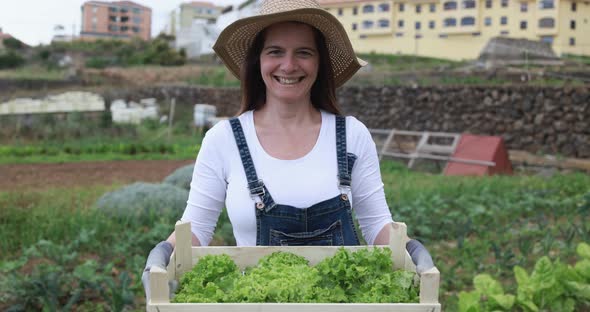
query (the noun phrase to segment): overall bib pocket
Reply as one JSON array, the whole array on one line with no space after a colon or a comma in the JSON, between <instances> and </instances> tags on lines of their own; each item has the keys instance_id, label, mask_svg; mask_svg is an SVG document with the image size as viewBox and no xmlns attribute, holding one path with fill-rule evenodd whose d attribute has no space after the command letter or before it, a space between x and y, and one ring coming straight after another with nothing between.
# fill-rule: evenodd
<instances>
[{"instance_id":1,"label":"overall bib pocket","mask_svg":"<svg viewBox=\"0 0 590 312\"><path fill-rule=\"evenodd\" d=\"M342 224L340 219L325 229L321 229L311 232L306 232L286 233L271 228L269 233L271 246L305 246L303 245L312 246L340 246L344 245L344 239L342 229Z\"/></svg>"}]
</instances>

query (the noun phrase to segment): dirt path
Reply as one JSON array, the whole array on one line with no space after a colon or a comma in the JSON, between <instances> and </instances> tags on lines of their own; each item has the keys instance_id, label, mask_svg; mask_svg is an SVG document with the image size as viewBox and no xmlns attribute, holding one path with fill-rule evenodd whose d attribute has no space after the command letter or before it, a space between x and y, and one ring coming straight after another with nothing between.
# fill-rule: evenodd
<instances>
[{"instance_id":1,"label":"dirt path","mask_svg":"<svg viewBox=\"0 0 590 312\"><path fill-rule=\"evenodd\" d=\"M152 160L147 161L121 161L87 162L52 164L24 164L0 165L0 191L5 191L29 189L45 189L57 187L66 187L100 185L109 185L115 183L131 183L139 181L148 182L160 182L167 176L178 168L194 162L194 160Z\"/></svg>"}]
</instances>

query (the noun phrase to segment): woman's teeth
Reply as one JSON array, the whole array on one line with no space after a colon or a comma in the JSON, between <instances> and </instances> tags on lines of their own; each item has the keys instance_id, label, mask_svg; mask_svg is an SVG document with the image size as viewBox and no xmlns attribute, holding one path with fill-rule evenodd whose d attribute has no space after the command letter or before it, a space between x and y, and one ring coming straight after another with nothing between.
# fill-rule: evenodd
<instances>
[{"instance_id":1,"label":"woman's teeth","mask_svg":"<svg viewBox=\"0 0 590 312\"><path fill-rule=\"evenodd\" d=\"M279 82L282 84L294 84L300 81L300 78L291 78L277 77Z\"/></svg>"}]
</instances>

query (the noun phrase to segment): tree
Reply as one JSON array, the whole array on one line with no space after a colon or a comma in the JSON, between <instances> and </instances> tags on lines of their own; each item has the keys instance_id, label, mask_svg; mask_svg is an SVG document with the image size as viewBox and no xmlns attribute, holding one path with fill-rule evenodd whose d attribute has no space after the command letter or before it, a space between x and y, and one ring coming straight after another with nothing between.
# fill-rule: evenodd
<instances>
[{"instance_id":1,"label":"tree","mask_svg":"<svg viewBox=\"0 0 590 312\"><path fill-rule=\"evenodd\" d=\"M24 46L24 44L20 41L17 39L11 37L9 38L5 38L3 41L4 47L10 50L19 50L23 48Z\"/></svg>"}]
</instances>

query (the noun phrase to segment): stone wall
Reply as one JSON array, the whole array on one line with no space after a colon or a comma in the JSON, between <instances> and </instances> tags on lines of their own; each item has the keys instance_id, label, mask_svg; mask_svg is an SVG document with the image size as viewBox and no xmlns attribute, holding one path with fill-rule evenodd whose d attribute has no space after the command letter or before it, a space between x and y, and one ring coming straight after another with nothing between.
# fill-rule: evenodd
<instances>
[{"instance_id":1,"label":"stone wall","mask_svg":"<svg viewBox=\"0 0 590 312\"><path fill-rule=\"evenodd\" d=\"M556 154L571 157L590 158L590 92L589 87L567 88L513 87L345 87L338 90L338 98L345 114L355 116L370 128L393 128L406 130L468 133L484 135L502 136L509 149L523 150L535 153ZM238 111L240 94L238 89L222 89L172 86L125 91L109 91L102 94L107 101L107 106L113 99L120 98L134 100L150 97L161 99L175 97L180 105L185 105L187 110L197 103L217 105L219 116L232 116Z\"/></svg>"}]
</instances>

